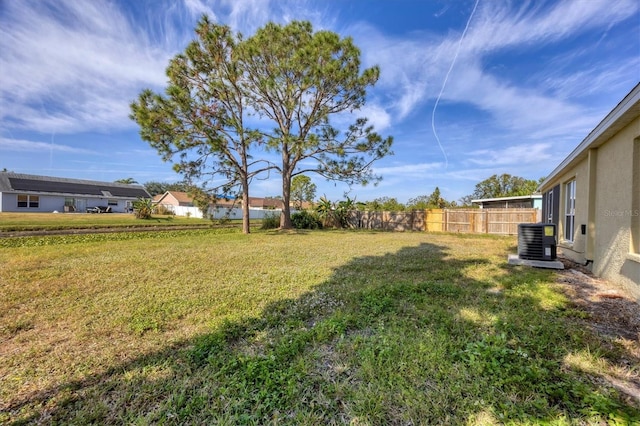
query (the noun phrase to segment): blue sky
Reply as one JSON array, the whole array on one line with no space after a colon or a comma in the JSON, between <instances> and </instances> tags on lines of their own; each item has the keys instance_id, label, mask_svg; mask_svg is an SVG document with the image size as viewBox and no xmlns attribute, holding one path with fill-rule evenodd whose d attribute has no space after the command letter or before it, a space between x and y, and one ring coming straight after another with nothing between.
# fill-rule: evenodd
<instances>
[{"instance_id":1,"label":"blue sky","mask_svg":"<svg viewBox=\"0 0 640 426\"><path fill-rule=\"evenodd\" d=\"M176 182L181 179L138 134L138 126L128 118L130 104L144 87L160 92L166 87L165 69L169 60L193 39L193 29L202 13L248 36L269 21L310 20L316 29L327 29L352 38L362 52L363 66L380 65L382 77L368 93L366 106L352 117L366 116L382 136L394 136L394 155L374 163L375 172L384 176L379 186L351 187L310 175L318 187L317 195L339 201L345 193L361 202L385 196L397 198L400 202L431 193L437 185L446 199L455 200L472 192L476 183L494 174L508 173L531 179L546 176L640 80L640 3L636 0L567 0L563 1L439 0L292 0L173 0L108 1L94 0L4 0L0 2L0 167L21 173L110 181L130 177L141 183L152 181ZM251 196L280 196L280 180L275 177L253 182Z\"/></svg>"}]
</instances>

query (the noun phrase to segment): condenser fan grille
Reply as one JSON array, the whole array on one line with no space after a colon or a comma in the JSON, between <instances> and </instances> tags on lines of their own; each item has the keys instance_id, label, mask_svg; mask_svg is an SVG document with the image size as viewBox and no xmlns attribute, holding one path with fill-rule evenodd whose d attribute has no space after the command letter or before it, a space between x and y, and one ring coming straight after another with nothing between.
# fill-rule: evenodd
<instances>
[{"instance_id":1,"label":"condenser fan grille","mask_svg":"<svg viewBox=\"0 0 640 426\"><path fill-rule=\"evenodd\" d=\"M518 256L523 259L540 260L556 260L556 228L555 224L550 224L518 224Z\"/></svg>"}]
</instances>

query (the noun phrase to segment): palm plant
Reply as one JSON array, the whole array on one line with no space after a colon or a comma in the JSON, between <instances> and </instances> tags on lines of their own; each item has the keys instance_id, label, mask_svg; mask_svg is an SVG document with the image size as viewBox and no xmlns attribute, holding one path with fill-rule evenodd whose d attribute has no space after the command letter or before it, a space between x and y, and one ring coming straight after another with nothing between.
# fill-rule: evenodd
<instances>
[{"instance_id":1,"label":"palm plant","mask_svg":"<svg viewBox=\"0 0 640 426\"><path fill-rule=\"evenodd\" d=\"M153 210L153 204L151 199L147 198L139 198L133 202L134 212L136 218L141 219L147 219L151 218Z\"/></svg>"},{"instance_id":2,"label":"palm plant","mask_svg":"<svg viewBox=\"0 0 640 426\"><path fill-rule=\"evenodd\" d=\"M349 227L349 217L351 212L356 209L355 200L350 198L351 197L346 197L346 200L338 202L333 212L336 221L341 228L345 228Z\"/></svg>"},{"instance_id":3,"label":"palm plant","mask_svg":"<svg viewBox=\"0 0 640 426\"><path fill-rule=\"evenodd\" d=\"M321 196L318 203L316 206L316 211L320 220L321 220L323 227L327 227L332 225L333 221L333 213L334 207L332 202L325 197L327 196Z\"/></svg>"}]
</instances>

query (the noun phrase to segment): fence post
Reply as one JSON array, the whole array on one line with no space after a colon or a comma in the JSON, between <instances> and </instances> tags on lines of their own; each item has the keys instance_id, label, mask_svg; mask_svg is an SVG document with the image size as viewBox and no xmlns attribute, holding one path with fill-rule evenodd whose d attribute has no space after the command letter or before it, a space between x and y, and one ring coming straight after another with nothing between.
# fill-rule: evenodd
<instances>
[{"instance_id":1,"label":"fence post","mask_svg":"<svg viewBox=\"0 0 640 426\"><path fill-rule=\"evenodd\" d=\"M444 232L448 232L449 231L448 226L448 214L449 210L447 209L443 209L443 230Z\"/></svg>"},{"instance_id":2,"label":"fence post","mask_svg":"<svg viewBox=\"0 0 640 426\"><path fill-rule=\"evenodd\" d=\"M470 227L469 231L471 232L469 233L475 233L476 231L476 217L475 212L472 212L469 219Z\"/></svg>"},{"instance_id":3,"label":"fence post","mask_svg":"<svg viewBox=\"0 0 640 426\"><path fill-rule=\"evenodd\" d=\"M484 210L483 208L484 220L485 233L489 234L489 219L488 212L485 208Z\"/></svg>"}]
</instances>

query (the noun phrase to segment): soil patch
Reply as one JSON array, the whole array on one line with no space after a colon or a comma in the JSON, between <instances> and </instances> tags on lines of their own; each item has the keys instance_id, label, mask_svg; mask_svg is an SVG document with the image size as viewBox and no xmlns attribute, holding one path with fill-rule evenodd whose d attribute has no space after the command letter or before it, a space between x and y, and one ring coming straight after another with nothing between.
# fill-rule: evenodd
<instances>
[{"instance_id":1,"label":"soil patch","mask_svg":"<svg viewBox=\"0 0 640 426\"><path fill-rule=\"evenodd\" d=\"M587 269L580 265L565 259L561 259L566 269L557 272L557 283L578 309L587 313L586 318L582 321L584 325L598 333L615 353L620 353L619 358L615 360L615 367L621 373L614 376L606 376L601 378L628 396L636 404L640 406L640 304L622 289L607 280L596 277Z\"/></svg>"}]
</instances>

